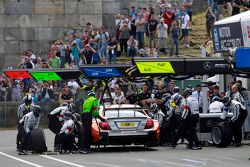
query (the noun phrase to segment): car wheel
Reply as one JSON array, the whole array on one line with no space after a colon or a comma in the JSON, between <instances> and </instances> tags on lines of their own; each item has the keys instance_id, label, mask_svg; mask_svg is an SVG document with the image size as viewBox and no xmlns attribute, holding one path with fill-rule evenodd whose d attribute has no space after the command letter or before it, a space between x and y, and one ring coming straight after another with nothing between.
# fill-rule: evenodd
<instances>
[{"instance_id":1,"label":"car wheel","mask_svg":"<svg viewBox=\"0 0 250 167\"><path fill-rule=\"evenodd\" d=\"M34 151L38 153L42 153L47 151L47 146L45 138L45 136L44 132L42 128L38 128L31 131L31 138L32 142L33 150Z\"/></svg>"},{"instance_id":2,"label":"car wheel","mask_svg":"<svg viewBox=\"0 0 250 167\"><path fill-rule=\"evenodd\" d=\"M231 144L232 140L232 133L230 128L225 122L221 122L217 124L213 127L211 134L212 136L212 140L215 145L219 147L226 147Z\"/></svg>"},{"instance_id":3,"label":"car wheel","mask_svg":"<svg viewBox=\"0 0 250 167\"><path fill-rule=\"evenodd\" d=\"M83 140L82 142L83 138L83 126L81 125L79 125L78 132L78 146L79 148L83 148Z\"/></svg>"}]
</instances>

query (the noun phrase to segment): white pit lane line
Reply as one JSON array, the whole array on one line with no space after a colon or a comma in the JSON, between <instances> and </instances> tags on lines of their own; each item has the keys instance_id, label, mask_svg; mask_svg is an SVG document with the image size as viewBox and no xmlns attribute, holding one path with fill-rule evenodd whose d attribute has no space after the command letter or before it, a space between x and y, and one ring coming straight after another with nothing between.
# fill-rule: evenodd
<instances>
[{"instance_id":1,"label":"white pit lane line","mask_svg":"<svg viewBox=\"0 0 250 167\"><path fill-rule=\"evenodd\" d=\"M52 157L44 155L39 155L41 156L52 160L67 164L72 166L81 167L87 167L85 166L73 163L59 159ZM104 163L90 162L86 162L86 164L96 165L100 166L113 167L123 167L121 166L112 164Z\"/></svg>"},{"instance_id":2,"label":"white pit lane line","mask_svg":"<svg viewBox=\"0 0 250 167\"><path fill-rule=\"evenodd\" d=\"M182 161L193 162L191 163L203 164L201 165L206 166L206 162L194 160L192 159L184 158L186 159L181 159Z\"/></svg>"},{"instance_id":3,"label":"white pit lane line","mask_svg":"<svg viewBox=\"0 0 250 167\"><path fill-rule=\"evenodd\" d=\"M77 164L62 160L48 156L44 155L39 155L42 157L44 157L52 160L66 164L71 166L80 167L87 167L82 165Z\"/></svg>"},{"instance_id":4,"label":"white pit lane line","mask_svg":"<svg viewBox=\"0 0 250 167\"><path fill-rule=\"evenodd\" d=\"M2 152L0 152L0 155L2 155L12 159L14 159L21 162L32 166L39 167L45 167L34 163L32 163L27 161L13 156L6 154Z\"/></svg>"}]
</instances>

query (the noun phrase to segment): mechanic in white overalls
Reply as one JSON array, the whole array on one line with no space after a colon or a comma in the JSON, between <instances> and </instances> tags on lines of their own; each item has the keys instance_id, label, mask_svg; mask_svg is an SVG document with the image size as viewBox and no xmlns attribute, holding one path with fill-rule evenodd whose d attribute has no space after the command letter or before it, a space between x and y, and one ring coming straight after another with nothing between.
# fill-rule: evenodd
<instances>
[{"instance_id":1,"label":"mechanic in white overalls","mask_svg":"<svg viewBox=\"0 0 250 167\"><path fill-rule=\"evenodd\" d=\"M229 119L227 119L228 122L232 131L234 138L234 146L237 147L241 146L242 136L242 126L247 116L247 111L245 107L239 102L235 100L231 99L231 97L229 96L227 96L223 97L222 101L225 107L223 113L223 114L221 117L222 120L226 120L229 111L233 113L233 116Z\"/></svg>"}]
</instances>

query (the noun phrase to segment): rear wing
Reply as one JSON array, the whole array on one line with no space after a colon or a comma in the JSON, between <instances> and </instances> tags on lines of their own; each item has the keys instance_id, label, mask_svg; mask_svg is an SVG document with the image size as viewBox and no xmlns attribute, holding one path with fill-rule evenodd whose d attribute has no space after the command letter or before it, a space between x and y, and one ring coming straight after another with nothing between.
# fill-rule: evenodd
<instances>
[{"instance_id":1,"label":"rear wing","mask_svg":"<svg viewBox=\"0 0 250 167\"><path fill-rule=\"evenodd\" d=\"M103 106L103 110L102 113L103 111L103 116L105 116L105 112L108 111L117 111L118 113L118 117L120 117L120 111L123 110L131 110L135 113L134 114L133 113L134 117L136 117L135 114L136 112L140 112L147 115L148 117L148 108L138 106L132 107L119 107L109 108L105 108L105 106Z\"/></svg>"}]
</instances>

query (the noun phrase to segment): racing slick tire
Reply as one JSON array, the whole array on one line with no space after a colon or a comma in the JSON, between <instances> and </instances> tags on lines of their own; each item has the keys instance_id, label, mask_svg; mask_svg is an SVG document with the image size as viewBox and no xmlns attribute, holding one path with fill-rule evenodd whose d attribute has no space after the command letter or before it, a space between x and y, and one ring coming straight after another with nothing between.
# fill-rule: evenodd
<instances>
[{"instance_id":1,"label":"racing slick tire","mask_svg":"<svg viewBox=\"0 0 250 167\"><path fill-rule=\"evenodd\" d=\"M55 115L52 115L48 114L49 123L48 124L48 128L55 134L59 133L62 126L61 125L61 124L58 119Z\"/></svg>"},{"instance_id":2,"label":"racing slick tire","mask_svg":"<svg viewBox=\"0 0 250 167\"><path fill-rule=\"evenodd\" d=\"M44 132L42 128L39 128L35 129L31 131L31 135L33 150L34 151L38 153L42 153L47 151L47 146Z\"/></svg>"},{"instance_id":3,"label":"racing slick tire","mask_svg":"<svg viewBox=\"0 0 250 167\"><path fill-rule=\"evenodd\" d=\"M83 134L84 129L83 131L83 126L81 125L79 125L78 134L78 147L81 148L83 147L83 136L84 132Z\"/></svg>"},{"instance_id":4,"label":"racing slick tire","mask_svg":"<svg viewBox=\"0 0 250 167\"><path fill-rule=\"evenodd\" d=\"M229 125L228 124L224 122L221 122L217 124L213 127L211 134L213 143L218 147L226 147L231 144L232 140L232 132Z\"/></svg>"}]
</instances>

